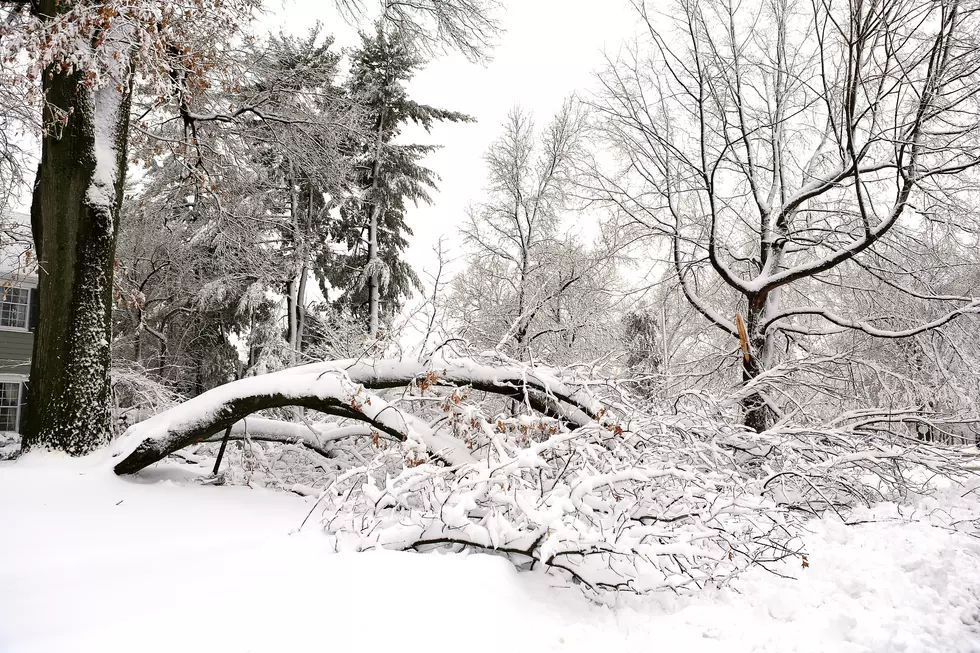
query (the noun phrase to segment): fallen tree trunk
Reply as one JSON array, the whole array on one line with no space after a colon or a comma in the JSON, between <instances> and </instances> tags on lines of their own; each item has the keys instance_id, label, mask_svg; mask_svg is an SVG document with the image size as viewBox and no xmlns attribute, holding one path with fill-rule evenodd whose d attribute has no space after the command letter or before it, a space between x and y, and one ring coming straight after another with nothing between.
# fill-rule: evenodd
<instances>
[{"instance_id":1,"label":"fallen tree trunk","mask_svg":"<svg viewBox=\"0 0 980 653\"><path fill-rule=\"evenodd\" d=\"M347 360L311 364L266 375L246 378L223 385L129 428L113 446L113 456L122 459L113 467L118 474L133 473L192 443L204 441L258 411L289 406L298 406L357 421L400 440L413 440L424 446L432 455L452 465L474 462L470 452L461 440L436 432L418 418L393 406L364 389L387 389L415 384L464 386L517 399L538 411L583 426L602 416L603 408L586 393L570 388L553 376L539 370L512 364L494 365L465 359L427 363L381 360Z\"/></svg>"},{"instance_id":2,"label":"fallen tree trunk","mask_svg":"<svg viewBox=\"0 0 980 653\"><path fill-rule=\"evenodd\" d=\"M257 411L290 406L300 406L327 414L357 420L400 440L414 440L422 445L435 456L453 465L474 461L464 443L450 436L436 433L423 422L367 392L341 371L316 364L239 380L215 388L153 417L130 427L122 437L113 444L113 457L122 459L113 467L117 474L132 474L188 445L205 440Z\"/></svg>"}]
</instances>

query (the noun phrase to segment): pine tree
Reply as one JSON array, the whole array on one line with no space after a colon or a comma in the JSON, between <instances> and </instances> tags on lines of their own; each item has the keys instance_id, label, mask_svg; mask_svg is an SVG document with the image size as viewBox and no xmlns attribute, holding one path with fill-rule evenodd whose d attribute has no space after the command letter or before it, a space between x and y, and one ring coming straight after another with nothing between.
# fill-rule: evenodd
<instances>
[{"instance_id":1,"label":"pine tree","mask_svg":"<svg viewBox=\"0 0 980 653\"><path fill-rule=\"evenodd\" d=\"M417 103L408 97L407 84L424 63L410 39L398 32L387 32L379 23L374 34L361 34L362 44L351 56L351 70L347 88L350 98L364 107L368 114L369 132L351 146L356 160L355 179L360 192L342 205L339 220L333 224L333 237L348 249L342 254L324 252L318 266L325 273L322 282L342 291L337 302L363 319L372 335L377 332L379 321L390 319L420 285L419 278L402 256L412 232L407 222L408 203L431 202L431 192L437 188L438 176L419 162L438 146L396 143L405 123L413 122L429 132L436 121L469 122L474 119L464 114Z\"/></svg>"},{"instance_id":2,"label":"pine tree","mask_svg":"<svg viewBox=\"0 0 980 653\"><path fill-rule=\"evenodd\" d=\"M349 134L360 131L360 115L336 80L340 55L332 49L333 39L316 26L304 37L276 36L247 44L231 69L209 77L208 110L192 129L200 148L162 148L160 142L182 143L184 126L172 120L159 125L136 156L152 162L123 214L120 262L122 292L133 297L117 310L117 331L128 338L123 348L114 342L114 353L158 371L182 394L193 395L238 376L295 364L300 357L308 303L305 292L314 252L324 244L329 214L325 196L343 196L350 188ZM247 365L238 370L238 351L229 343L232 336L248 345ZM286 320L278 296L285 297Z\"/></svg>"}]
</instances>

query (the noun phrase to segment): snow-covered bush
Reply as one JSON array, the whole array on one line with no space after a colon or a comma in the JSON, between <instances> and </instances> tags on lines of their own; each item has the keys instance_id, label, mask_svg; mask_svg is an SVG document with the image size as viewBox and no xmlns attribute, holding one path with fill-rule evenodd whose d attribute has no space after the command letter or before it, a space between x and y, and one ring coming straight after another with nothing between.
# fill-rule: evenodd
<instances>
[{"instance_id":1,"label":"snow-covered bush","mask_svg":"<svg viewBox=\"0 0 980 653\"><path fill-rule=\"evenodd\" d=\"M149 372L141 365L123 360L116 360L111 372L114 413L114 420L120 432L131 424L139 421L147 416L170 408L181 401L184 398L171 387Z\"/></svg>"},{"instance_id":2,"label":"snow-covered bush","mask_svg":"<svg viewBox=\"0 0 980 653\"><path fill-rule=\"evenodd\" d=\"M18 434L12 432L0 431L0 460L6 460L16 458L20 453L20 438Z\"/></svg>"}]
</instances>

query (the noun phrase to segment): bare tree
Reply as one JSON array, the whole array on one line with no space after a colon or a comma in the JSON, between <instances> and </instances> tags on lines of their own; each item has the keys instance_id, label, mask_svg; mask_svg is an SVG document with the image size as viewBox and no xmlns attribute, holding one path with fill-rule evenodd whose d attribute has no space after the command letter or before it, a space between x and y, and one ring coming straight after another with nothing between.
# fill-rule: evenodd
<instances>
[{"instance_id":1,"label":"bare tree","mask_svg":"<svg viewBox=\"0 0 980 653\"><path fill-rule=\"evenodd\" d=\"M502 135L492 144L485 157L488 170L488 193L485 201L473 207L462 233L471 250L467 270L453 281L453 315L468 337L486 346L506 349L519 359L528 359L533 344L551 360L559 349L573 345L578 338L597 325L606 308L604 294L615 283L616 275L612 257L603 245L588 248L560 232L570 214L578 158L583 152L583 138L587 123L582 106L570 99L539 135L529 115L517 107L509 113Z\"/></svg>"},{"instance_id":2,"label":"bare tree","mask_svg":"<svg viewBox=\"0 0 980 653\"><path fill-rule=\"evenodd\" d=\"M640 0L634 4L647 29L647 38L601 75L604 90L596 104L611 151L622 165L596 176L596 191L637 225L664 240L672 272L689 301L705 319L733 340L740 337L743 380L752 381L775 363L777 352L821 336L855 330L876 338L904 338L935 328L980 308L975 291L961 284L941 293L922 276L916 264L923 224L944 223L967 238L977 224L971 212L961 208L970 201L980 149L978 141L978 5L960 0L863 2L843 4L766 0L750 5L723 0L682 0L670 17L655 17ZM757 392L745 399L746 423L759 430L767 428L777 407ZM912 301L907 311L852 300L873 295L882 285L900 291Z\"/></svg>"}]
</instances>

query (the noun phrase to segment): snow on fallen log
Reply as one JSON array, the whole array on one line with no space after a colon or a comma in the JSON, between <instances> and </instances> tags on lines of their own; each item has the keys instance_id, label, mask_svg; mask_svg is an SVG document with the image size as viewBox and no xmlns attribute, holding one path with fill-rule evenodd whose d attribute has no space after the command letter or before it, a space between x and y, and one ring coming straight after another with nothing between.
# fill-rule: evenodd
<instances>
[{"instance_id":1,"label":"snow on fallen log","mask_svg":"<svg viewBox=\"0 0 980 653\"><path fill-rule=\"evenodd\" d=\"M118 474L133 473L188 445L205 440L257 411L290 406L299 406L329 414L359 421L399 439L415 441L438 457L453 465L474 461L464 443L448 435L435 432L422 421L368 392L334 364L312 364L266 375L246 378L217 387L153 417L130 427L112 446L112 457L120 459L113 467Z\"/></svg>"},{"instance_id":2,"label":"snow on fallen log","mask_svg":"<svg viewBox=\"0 0 980 653\"><path fill-rule=\"evenodd\" d=\"M257 411L288 406L300 406L337 416L359 421L399 439L416 441L436 456L453 465L473 462L466 444L454 437L436 432L411 414L396 408L366 390L402 387L414 383L433 385L468 386L478 390L514 398L547 415L563 419L578 427L594 422L604 414L604 408L585 391L571 387L549 371L491 357L486 363L471 359L436 360L425 362L360 359L315 363L225 384L131 427L114 446L114 455L123 459L114 467L118 474L133 473L183 447L205 440ZM302 439L301 431L291 431Z\"/></svg>"}]
</instances>

